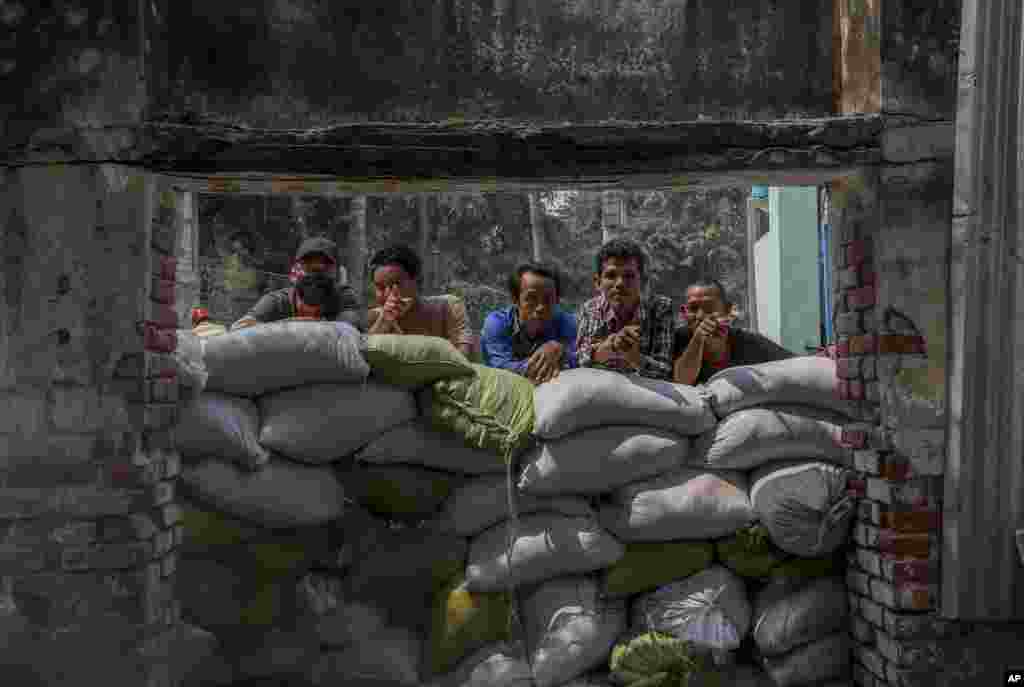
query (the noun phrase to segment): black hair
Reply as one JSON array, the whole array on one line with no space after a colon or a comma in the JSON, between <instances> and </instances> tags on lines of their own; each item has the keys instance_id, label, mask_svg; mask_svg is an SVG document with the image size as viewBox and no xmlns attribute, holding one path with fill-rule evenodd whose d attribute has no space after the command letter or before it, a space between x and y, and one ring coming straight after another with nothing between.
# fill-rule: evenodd
<instances>
[{"instance_id":1,"label":"black hair","mask_svg":"<svg viewBox=\"0 0 1024 687\"><path fill-rule=\"evenodd\" d=\"M529 273L536 274L551 280L554 285L556 297L560 296L561 282L560 277L556 269L552 267L538 263L529 262L519 265L513 273L509 275L508 282L508 288L511 296L514 302L518 303L521 287L522 275Z\"/></svg>"},{"instance_id":2,"label":"black hair","mask_svg":"<svg viewBox=\"0 0 1024 687\"><path fill-rule=\"evenodd\" d=\"M606 261L611 258L618 258L624 261L631 259L636 259L641 276L645 274L646 254L642 247L634 241L622 238L614 238L604 243L597 254L595 261L595 274L601 274Z\"/></svg>"},{"instance_id":3,"label":"black hair","mask_svg":"<svg viewBox=\"0 0 1024 687\"><path fill-rule=\"evenodd\" d=\"M723 284L716 278L703 278L693 282L687 287L687 291L693 288L715 288L718 290L722 303L727 306L731 305L727 292Z\"/></svg>"},{"instance_id":4,"label":"black hair","mask_svg":"<svg viewBox=\"0 0 1024 687\"><path fill-rule=\"evenodd\" d=\"M377 251L373 256L369 264L371 275L377 268L389 265L396 265L400 267L413 279L418 281L421 273L422 262L419 256L409 246L402 244L394 244Z\"/></svg>"}]
</instances>

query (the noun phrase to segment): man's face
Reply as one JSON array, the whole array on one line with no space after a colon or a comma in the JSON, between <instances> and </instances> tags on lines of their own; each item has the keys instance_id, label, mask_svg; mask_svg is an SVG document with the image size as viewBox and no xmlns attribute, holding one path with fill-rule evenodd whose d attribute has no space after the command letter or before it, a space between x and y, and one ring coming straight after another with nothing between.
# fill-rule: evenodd
<instances>
[{"instance_id":1,"label":"man's face","mask_svg":"<svg viewBox=\"0 0 1024 687\"><path fill-rule=\"evenodd\" d=\"M417 294L417 285L415 280L399 265L390 264L381 266L375 269L373 275L373 281L377 305L383 306L390 296L394 295L401 299L416 298Z\"/></svg>"},{"instance_id":2,"label":"man's face","mask_svg":"<svg viewBox=\"0 0 1024 687\"><path fill-rule=\"evenodd\" d=\"M596 275L594 280L596 289L603 294L612 306L618 309L629 309L638 305L641 299L642 277L639 262L636 258L629 258L609 257L604 263L600 274Z\"/></svg>"},{"instance_id":3,"label":"man's face","mask_svg":"<svg viewBox=\"0 0 1024 687\"><path fill-rule=\"evenodd\" d=\"M318 253L313 253L304 257L301 262L304 270L307 274L327 272L332 265L331 260L325 255Z\"/></svg>"},{"instance_id":4,"label":"man's face","mask_svg":"<svg viewBox=\"0 0 1024 687\"><path fill-rule=\"evenodd\" d=\"M553 280L538 274L527 272L520 277L520 291L517 305L520 321L535 332L554 317L554 309L558 302L558 297Z\"/></svg>"},{"instance_id":5,"label":"man's face","mask_svg":"<svg viewBox=\"0 0 1024 687\"><path fill-rule=\"evenodd\" d=\"M721 318L728 317L729 309L722 299L722 295L716 287L691 287L687 292L686 306L687 310L687 323L690 328L694 328L705 318L711 315Z\"/></svg>"}]
</instances>

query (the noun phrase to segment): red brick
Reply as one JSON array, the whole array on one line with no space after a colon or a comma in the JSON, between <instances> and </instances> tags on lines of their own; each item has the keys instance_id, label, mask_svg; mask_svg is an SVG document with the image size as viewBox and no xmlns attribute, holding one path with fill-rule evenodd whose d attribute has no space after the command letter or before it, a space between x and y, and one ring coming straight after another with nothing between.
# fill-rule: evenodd
<instances>
[{"instance_id":1,"label":"red brick","mask_svg":"<svg viewBox=\"0 0 1024 687\"><path fill-rule=\"evenodd\" d=\"M867 443L867 432L860 430L853 430L843 429L841 435L841 442L844 447L859 449L865 448Z\"/></svg>"},{"instance_id":2,"label":"red brick","mask_svg":"<svg viewBox=\"0 0 1024 687\"><path fill-rule=\"evenodd\" d=\"M162 328L175 330L178 326L178 316L173 305L155 302L151 302L149 308L150 315L148 321L153 323Z\"/></svg>"},{"instance_id":3,"label":"red brick","mask_svg":"<svg viewBox=\"0 0 1024 687\"><path fill-rule=\"evenodd\" d=\"M880 475L882 478L894 481L903 481L911 477L911 465L908 459L892 453L886 455L880 467Z\"/></svg>"},{"instance_id":4,"label":"red brick","mask_svg":"<svg viewBox=\"0 0 1024 687\"><path fill-rule=\"evenodd\" d=\"M932 550L933 539L931 533L901 533L888 530L881 530L879 534L878 548L881 552L894 555L927 558Z\"/></svg>"},{"instance_id":5,"label":"red brick","mask_svg":"<svg viewBox=\"0 0 1024 687\"><path fill-rule=\"evenodd\" d=\"M876 285L876 274L870 263L863 263L860 267L860 275L861 283L865 285Z\"/></svg>"},{"instance_id":6,"label":"red brick","mask_svg":"<svg viewBox=\"0 0 1024 687\"><path fill-rule=\"evenodd\" d=\"M865 400L865 386L863 381L857 380L851 380L849 388L849 400L854 400L861 401Z\"/></svg>"},{"instance_id":7,"label":"red brick","mask_svg":"<svg viewBox=\"0 0 1024 687\"><path fill-rule=\"evenodd\" d=\"M878 603L893 610L913 610L926 611L934 608L937 596L937 586L917 583L904 583L897 586L880 579L871 579L872 598Z\"/></svg>"},{"instance_id":8,"label":"red brick","mask_svg":"<svg viewBox=\"0 0 1024 687\"><path fill-rule=\"evenodd\" d=\"M878 352L884 354L900 353L901 354L921 354L925 352L926 347L924 338L919 336L899 335L893 335L887 334L878 336Z\"/></svg>"},{"instance_id":9,"label":"red brick","mask_svg":"<svg viewBox=\"0 0 1024 687\"><path fill-rule=\"evenodd\" d=\"M847 492L853 496L858 498L863 497L866 493L866 484L865 480L854 478L848 479L847 488Z\"/></svg>"},{"instance_id":10,"label":"red brick","mask_svg":"<svg viewBox=\"0 0 1024 687\"><path fill-rule=\"evenodd\" d=\"M837 358L848 357L852 351L852 340L859 337L844 337L839 340L835 346L835 354Z\"/></svg>"},{"instance_id":11,"label":"red brick","mask_svg":"<svg viewBox=\"0 0 1024 687\"><path fill-rule=\"evenodd\" d=\"M839 378L844 380L857 378L860 374L861 370L861 359L856 357L846 357L840 356L836 361L836 373Z\"/></svg>"},{"instance_id":12,"label":"red brick","mask_svg":"<svg viewBox=\"0 0 1024 687\"><path fill-rule=\"evenodd\" d=\"M876 301L876 288L873 284L852 290L847 293L847 297L851 308L858 310L865 309L875 305Z\"/></svg>"},{"instance_id":13,"label":"red brick","mask_svg":"<svg viewBox=\"0 0 1024 687\"><path fill-rule=\"evenodd\" d=\"M880 512L880 525L884 528L898 532L924 532L937 531L941 526L941 512L937 510L912 510L904 511L888 510Z\"/></svg>"},{"instance_id":14,"label":"red brick","mask_svg":"<svg viewBox=\"0 0 1024 687\"><path fill-rule=\"evenodd\" d=\"M145 326L144 348L148 351L163 353L170 353L176 350L177 344L177 337L176 332L172 329L163 328L156 323L146 321Z\"/></svg>"},{"instance_id":15,"label":"red brick","mask_svg":"<svg viewBox=\"0 0 1024 687\"><path fill-rule=\"evenodd\" d=\"M870 242L863 239L859 239L850 243L846 248L847 263L852 266L859 266L865 262L871 254Z\"/></svg>"},{"instance_id":16,"label":"red brick","mask_svg":"<svg viewBox=\"0 0 1024 687\"><path fill-rule=\"evenodd\" d=\"M838 379L836 386L837 397L841 400L850 400L850 381L843 379Z\"/></svg>"},{"instance_id":17,"label":"red brick","mask_svg":"<svg viewBox=\"0 0 1024 687\"><path fill-rule=\"evenodd\" d=\"M933 614L904 613L888 610L884 611L884 629L889 636L895 639L914 639L918 638L931 639L947 638L955 635L960 628L956 621L944 620Z\"/></svg>"},{"instance_id":18,"label":"red brick","mask_svg":"<svg viewBox=\"0 0 1024 687\"><path fill-rule=\"evenodd\" d=\"M154 276L152 280L151 289L151 300L160 303L173 305L175 302L175 282Z\"/></svg>"},{"instance_id":19,"label":"red brick","mask_svg":"<svg viewBox=\"0 0 1024 687\"><path fill-rule=\"evenodd\" d=\"M174 256L163 255L154 261L154 275L161 279L173 282L176 280L177 268L177 260Z\"/></svg>"},{"instance_id":20,"label":"red brick","mask_svg":"<svg viewBox=\"0 0 1024 687\"><path fill-rule=\"evenodd\" d=\"M883 576L897 586L904 586L911 583L926 584L939 583L939 571L937 561L923 558L903 558L899 559L883 558L882 565Z\"/></svg>"}]
</instances>

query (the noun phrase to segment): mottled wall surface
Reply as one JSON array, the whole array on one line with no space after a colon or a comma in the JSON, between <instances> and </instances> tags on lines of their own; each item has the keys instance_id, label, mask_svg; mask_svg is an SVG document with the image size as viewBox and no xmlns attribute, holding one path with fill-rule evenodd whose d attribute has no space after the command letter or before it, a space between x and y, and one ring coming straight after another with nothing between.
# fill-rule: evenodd
<instances>
[{"instance_id":1,"label":"mottled wall surface","mask_svg":"<svg viewBox=\"0 0 1024 687\"><path fill-rule=\"evenodd\" d=\"M455 118L518 118L531 121L680 120L704 116L760 118L828 115L831 109L831 9L817 0L753 3L737 0L562 0L550 3L527 0L388 0L372 4L360 1L274 0L242 4L184 0L167 4L166 27L152 30L166 37L166 87L153 91L160 114L174 118L195 114L268 127L303 127L343 121L419 121Z\"/></svg>"},{"instance_id":2,"label":"mottled wall surface","mask_svg":"<svg viewBox=\"0 0 1024 687\"><path fill-rule=\"evenodd\" d=\"M12 0L4 0L0 5L0 76L5 84L0 100L0 140L11 142L27 140L36 131L74 126L97 126L107 124L131 124L141 120L146 102L141 26L137 15L141 3L85 0L56 3Z\"/></svg>"},{"instance_id":3,"label":"mottled wall surface","mask_svg":"<svg viewBox=\"0 0 1024 687\"><path fill-rule=\"evenodd\" d=\"M962 0L930 0L926 2L882 2L882 110L887 113L909 114L929 119L953 119L956 108L957 86L957 59L959 46Z\"/></svg>"}]
</instances>

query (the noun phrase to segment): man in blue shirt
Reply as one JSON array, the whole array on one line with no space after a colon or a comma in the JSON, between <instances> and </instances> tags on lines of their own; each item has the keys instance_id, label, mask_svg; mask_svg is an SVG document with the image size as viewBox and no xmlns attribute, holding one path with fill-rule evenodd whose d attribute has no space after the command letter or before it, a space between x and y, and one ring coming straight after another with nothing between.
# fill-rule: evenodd
<instances>
[{"instance_id":1,"label":"man in blue shirt","mask_svg":"<svg viewBox=\"0 0 1024 687\"><path fill-rule=\"evenodd\" d=\"M481 345L484 362L487 366L504 369L523 375L538 385L557 377L561 370L576 367L576 340L577 328L575 317L559 308L560 280L556 271L542 265L530 263L519 266L509 278L508 286L514 305L489 313L485 320L481 338Z\"/></svg>"}]
</instances>

